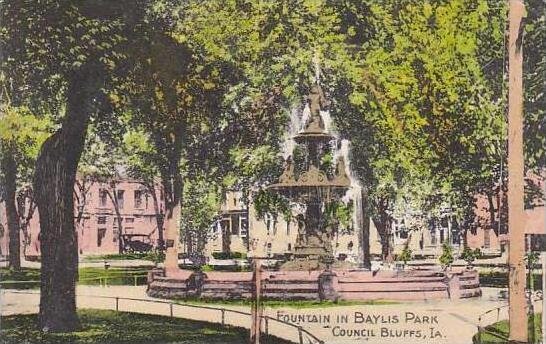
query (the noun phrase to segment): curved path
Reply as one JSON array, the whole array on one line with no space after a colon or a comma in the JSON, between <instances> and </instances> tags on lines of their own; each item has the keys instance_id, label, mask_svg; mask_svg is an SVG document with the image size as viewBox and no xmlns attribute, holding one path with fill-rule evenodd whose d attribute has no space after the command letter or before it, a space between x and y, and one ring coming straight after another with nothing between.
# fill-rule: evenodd
<instances>
[{"instance_id":1,"label":"curved path","mask_svg":"<svg viewBox=\"0 0 546 344\"><path fill-rule=\"evenodd\" d=\"M274 308L265 310L263 314L278 319L287 321L301 326L326 343L341 344L361 342L374 343L442 343L469 344L478 327L480 315L490 309L504 305L506 301L497 301L498 290L484 288L484 296L478 299L462 300L445 300L377 305L364 305L306 308ZM145 294L146 286L113 286L107 287L77 286L78 308L116 309L116 297L149 300L160 300L149 297ZM172 316L188 319L222 323L222 318L226 325L250 328L250 317L246 314L235 313L228 310L250 313L249 307L221 305L228 311L222 312L217 309L197 308L191 305L175 305L172 309ZM1 294L1 314L35 313L38 309L39 299L39 291L30 291L34 294L21 294L13 290L4 290ZM117 306L120 311L126 311L171 316L171 306L167 303L152 303L134 300L119 299ZM269 320L267 326L270 334L299 343L299 338L297 327L292 327ZM506 318L506 308L498 312L492 312L482 318L481 326L484 326ZM536 312L541 311L541 306L537 303ZM304 343L310 342L304 337Z\"/></svg>"}]
</instances>

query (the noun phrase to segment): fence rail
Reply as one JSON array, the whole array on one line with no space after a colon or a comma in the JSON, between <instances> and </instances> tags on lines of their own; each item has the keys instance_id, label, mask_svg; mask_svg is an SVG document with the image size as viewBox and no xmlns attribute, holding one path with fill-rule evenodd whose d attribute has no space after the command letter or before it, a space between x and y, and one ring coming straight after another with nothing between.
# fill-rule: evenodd
<instances>
[{"instance_id":1,"label":"fence rail","mask_svg":"<svg viewBox=\"0 0 546 344\"><path fill-rule=\"evenodd\" d=\"M478 319L477 332L477 343L480 344L482 343L482 333L489 333L500 337L500 333L493 333L488 331L487 328L488 325L484 325L483 323L486 317L492 317L497 320L488 323L495 323L501 321L501 312L508 311L509 304L507 304L493 308L479 315ZM543 299L543 293L537 293L532 300L532 304ZM508 341L508 338L502 338L505 339Z\"/></svg>"},{"instance_id":2,"label":"fence rail","mask_svg":"<svg viewBox=\"0 0 546 344\"><path fill-rule=\"evenodd\" d=\"M147 278L147 274L141 274L139 275L129 275L111 276L95 277L78 279L77 283L85 282L98 281L100 286L104 286L105 287L109 285L108 281L115 280L133 280L133 285L138 286L138 280L141 279ZM11 281L0 281L0 287L5 288L5 286L14 285L33 285L40 286L41 281L37 280L17 281ZM119 284L110 284L111 285L121 285ZM128 284L122 284L125 285L130 285Z\"/></svg>"},{"instance_id":3,"label":"fence rail","mask_svg":"<svg viewBox=\"0 0 546 344\"><path fill-rule=\"evenodd\" d=\"M114 311L122 311L120 308L120 301L142 302L168 305L169 316L174 318L174 310L178 307L182 307L211 310L216 312L217 311L220 317L219 323L223 326L228 325L226 320L226 315L230 313L251 317L251 313L237 310L218 307L185 303L175 302L164 300L147 299L124 297L96 295L77 294L78 297L87 297L92 298L114 300ZM265 315L262 315L262 330L265 335L270 335L270 323L277 323L297 331L298 344L325 344L325 343L307 330L300 326L295 324ZM6 293L23 294L39 294L39 291L5 290L4 291Z\"/></svg>"}]
</instances>

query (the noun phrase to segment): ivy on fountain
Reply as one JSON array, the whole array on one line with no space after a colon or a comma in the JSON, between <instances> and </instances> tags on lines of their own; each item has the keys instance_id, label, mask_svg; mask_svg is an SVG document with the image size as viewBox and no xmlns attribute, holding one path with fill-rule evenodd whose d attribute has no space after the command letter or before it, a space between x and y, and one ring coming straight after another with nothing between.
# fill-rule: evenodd
<instances>
[{"instance_id":1,"label":"ivy on fountain","mask_svg":"<svg viewBox=\"0 0 546 344\"><path fill-rule=\"evenodd\" d=\"M335 171L334 156L331 150L330 150L321 157L319 169L325 172L328 177L332 177Z\"/></svg>"}]
</instances>

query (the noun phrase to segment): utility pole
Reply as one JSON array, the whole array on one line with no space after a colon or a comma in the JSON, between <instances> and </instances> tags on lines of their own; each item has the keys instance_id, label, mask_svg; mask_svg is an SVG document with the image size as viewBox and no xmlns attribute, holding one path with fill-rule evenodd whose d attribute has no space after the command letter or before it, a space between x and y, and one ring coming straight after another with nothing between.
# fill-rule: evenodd
<instances>
[{"instance_id":1,"label":"utility pole","mask_svg":"<svg viewBox=\"0 0 546 344\"><path fill-rule=\"evenodd\" d=\"M250 344L259 344L261 335L261 322L263 311L261 304L261 259L255 256L254 258L253 290L252 314L251 315L252 319L250 335Z\"/></svg>"},{"instance_id":2,"label":"utility pole","mask_svg":"<svg viewBox=\"0 0 546 344\"><path fill-rule=\"evenodd\" d=\"M542 327L542 343L546 343L546 314L546 299L545 295L546 291L546 252L541 252L542 277L542 290L543 294L542 301L542 324L541 329ZM544 188L544 195L546 195L546 179L543 186ZM544 229L546 234L546 220L545 223L545 227ZM546 206L544 210L546 219Z\"/></svg>"},{"instance_id":3,"label":"utility pole","mask_svg":"<svg viewBox=\"0 0 546 344\"><path fill-rule=\"evenodd\" d=\"M524 204L524 166L523 143L523 82L522 78L523 52L523 25L522 21L525 10L524 0L509 0L509 65L508 136L508 215L509 237L509 321L510 325L509 336L510 343L527 343L528 339L526 303L525 291L526 275L524 259L525 249L524 231L525 227Z\"/></svg>"}]
</instances>

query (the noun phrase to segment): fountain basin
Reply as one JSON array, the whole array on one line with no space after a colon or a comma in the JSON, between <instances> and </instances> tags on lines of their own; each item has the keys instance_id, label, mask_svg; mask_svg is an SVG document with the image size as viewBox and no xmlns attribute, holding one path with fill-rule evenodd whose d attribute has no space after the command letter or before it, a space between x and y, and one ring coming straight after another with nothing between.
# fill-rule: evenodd
<instances>
[{"instance_id":1,"label":"fountain basin","mask_svg":"<svg viewBox=\"0 0 546 344\"><path fill-rule=\"evenodd\" d=\"M456 299L476 297L481 295L477 270L461 269L446 272L429 270L385 271L350 270L312 271L262 271L262 298L276 300L397 300L401 301L406 300ZM147 294L153 297L186 299L193 298L227 300L240 300L251 299L253 289L252 272L194 272L187 270L182 270L178 273L166 277L163 270L156 269L149 273Z\"/></svg>"}]
</instances>

